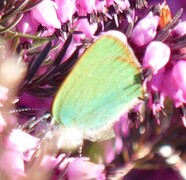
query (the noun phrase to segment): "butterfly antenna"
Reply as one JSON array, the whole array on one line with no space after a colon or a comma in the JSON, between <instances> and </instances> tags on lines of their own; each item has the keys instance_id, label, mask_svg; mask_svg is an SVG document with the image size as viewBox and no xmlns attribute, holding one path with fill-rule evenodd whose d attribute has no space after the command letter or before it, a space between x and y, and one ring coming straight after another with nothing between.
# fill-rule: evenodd
<instances>
[{"instance_id":1,"label":"butterfly antenna","mask_svg":"<svg viewBox=\"0 0 186 180\"><path fill-rule=\"evenodd\" d=\"M11 114L23 112L32 112L45 111L43 109L39 108L19 108L21 109L10 110L9 113Z\"/></svg>"}]
</instances>

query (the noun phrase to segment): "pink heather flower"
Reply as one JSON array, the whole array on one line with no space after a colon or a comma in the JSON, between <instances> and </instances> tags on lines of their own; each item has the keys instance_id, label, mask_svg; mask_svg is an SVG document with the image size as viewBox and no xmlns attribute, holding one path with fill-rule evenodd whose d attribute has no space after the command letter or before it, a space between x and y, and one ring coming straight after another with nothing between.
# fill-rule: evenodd
<instances>
[{"instance_id":1,"label":"pink heather flower","mask_svg":"<svg viewBox=\"0 0 186 180\"><path fill-rule=\"evenodd\" d=\"M15 180L20 178L20 176L25 176L24 167L24 160L28 159L28 157L25 153L36 148L37 145L39 140L24 132L19 129L13 129L10 133L9 135L2 134L1 137L1 143L0 159L1 159L0 164L0 170L1 176L3 173L3 175L8 177L11 179L15 179Z\"/></svg>"},{"instance_id":2,"label":"pink heather flower","mask_svg":"<svg viewBox=\"0 0 186 180\"><path fill-rule=\"evenodd\" d=\"M41 168L41 171L43 171L42 173L46 172L44 173L46 173L52 170L61 162L64 157L65 159L65 154L62 154L57 157L52 156L45 154L47 155L45 155L41 158L40 158L35 161L35 165L39 167L37 168Z\"/></svg>"},{"instance_id":3,"label":"pink heather flower","mask_svg":"<svg viewBox=\"0 0 186 180\"><path fill-rule=\"evenodd\" d=\"M185 72L186 66L186 61L182 60L179 60L173 67L169 74L167 76L167 82L168 83L164 82L164 86L165 92L166 92L168 96L172 98L174 102L176 107L178 107L184 103L186 103L186 70ZM168 92L167 90L168 88Z\"/></svg>"},{"instance_id":4,"label":"pink heather flower","mask_svg":"<svg viewBox=\"0 0 186 180\"><path fill-rule=\"evenodd\" d=\"M75 180L73 179L79 180L88 179L86 180L91 179L102 180L106 179L105 176L104 170L104 166L100 164L96 164L89 161L89 158L85 158L81 157L83 158L70 158L69 157L68 162L64 163L63 161L62 163L59 168L59 169L63 170L66 166L66 165L68 166L67 170L67 174L66 174L68 179L71 180ZM69 164L65 164L68 163L69 161Z\"/></svg>"},{"instance_id":5,"label":"pink heather flower","mask_svg":"<svg viewBox=\"0 0 186 180\"><path fill-rule=\"evenodd\" d=\"M54 170L65 157L65 155L64 154L60 154L60 155L56 157L51 155L45 154L42 153L48 153L48 152L44 152L40 149L41 151L40 156L36 157L33 161L32 163L28 163L27 168L27 177L29 177L29 179L42 179L46 180L51 179L58 179L54 177L53 178L53 174L55 176L54 172L55 172ZM44 150L45 151L46 151L46 146Z\"/></svg>"},{"instance_id":6,"label":"pink heather flower","mask_svg":"<svg viewBox=\"0 0 186 180\"><path fill-rule=\"evenodd\" d=\"M161 69L156 73L158 74L152 74L152 77L148 83L147 81L147 87L149 92L151 92L151 94L149 104L150 108L152 109L153 115L156 115L156 112L159 112L164 106L164 100L165 98L163 92L162 94L163 87L162 87L163 85L162 84L164 79L164 75L165 71L163 67L162 69ZM154 101L154 97L153 97L155 93L158 93L159 95L159 99Z\"/></svg>"},{"instance_id":7,"label":"pink heather flower","mask_svg":"<svg viewBox=\"0 0 186 180\"><path fill-rule=\"evenodd\" d=\"M165 70L164 68L160 69L156 74L152 74L152 76L150 80L147 84L147 86L148 90L153 91L161 91L162 89L162 84L164 76Z\"/></svg>"},{"instance_id":8,"label":"pink heather flower","mask_svg":"<svg viewBox=\"0 0 186 180\"><path fill-rule=\"evenodd\" d=\"M89 37L89 38L93 36L93 35L97 29L98 26L97 23L94 23L90 24L88 20L86 19L88 18L83 18L85 19L79 19L76 23L77 27L77 31L78 30L82 32L87 36L85 37Z\"/></svg>"},{"instance_id":9,"label":"pink heather flower","mask_svg":"<svg viewBox=\"0 0 186 180\"><path fill-rule=\"evenodd\" d=\"M96 0L88 0L90 1L84 0L77 0L76 3L77 1L78 12L82 13L81 14L81 15L85 15L86 13L90 13L89 14L93 12L94 9L95 11L96 5Z\"/></svg>"},{"instance_id":10,"label":"pink heather flower","mask_svg":"<svg viewBox=\"0 0 186 180\"><path fill-rule=\"evenodd\" d=\"M183 90L183 92L186 92L186 76L185 72L186 66L186 61L184 60L179 60L173 67L172 75L173 78L176 83L177 87Z\"/></svg>"},{"instance_id":11,"label":"pink heather flower","mask_svg":"<svg viewBox=\"0 0 186 180\"><path fill-rule=\"evenodd\" d=\"M165 44L161 42L157 41L153 41L147 46L143 60L143 64L142 62L143 68L148 69L150 68L155 75L161 68L165 66L165 64L169 61L170 55L170 48Z\"/></svg>"},{"instance_id":12,"label":"pink heather flower","mask_svg":"<svg viewBox=\"0 0 186 180\"><path fill-rule=\"evenodd\" d=\"M19 151L22 152L26 151L30 149L36 148L37 144L38 146L39 139L36 138L32 136L27 133L26 133L20 129L13 129L9 135L8 138L8 144L5 145L9 145L6 147L12 148L17 150L15 151Z\"/></svg>"},{"instance_id":13,"label":"pink heather flower","mask_svg":"<svg viewBox=\"0 0 186 180\"><path fill-rule=\"evenodd\" d=\"M177 25L176 26L173 30L174 33L179 36L182 36L186 34L186 21L182 21L184 22L181 22Z\"/></svg>"},{"instance_id":14,"label":"pink heather flower","mask_svg":"<svg viewBox=\"0 0 186 180\"><path fill-rule=\"evenodd\" d=\"M48 29L52 29L52 30L56 28L59 29L61 28L61 24L57 16L56 11L57 6L56 3L50 0L44 0L36 6L31 10L31 14L34 19L40 23L40 24Z\"/></svg>"},{"instance_id":15,"label":"pink heather flower","mask_svg":"<svg viewBox=\"0 0 186 180\"><path fill-rule=\"evenodd\" d=\"M59 20L63 23L67 22L68 20L71 21L72 21L72 17L76 10L76 0L54 0L54 1L58 6L57 10L56 8L57 15Z\"/></svg>"},{"instance_id":16,"label":"pink heather flower","mask_svg":"<svg viewBox=\"0 0 186 180\"><path fill-rule=\"evenodd\" d=\"M128 136L130 132L129 125L128 113L124 113L120 118L119 121L117 121L114 125L114 131L116 135L116 136L121 137L119 136L126 137Z\"/></svg>"},{"instance_id":17,"label":"pink heather flower","mask_svg":"<svg viewBox=\"0 0 186 180\"><path fill-rule=\"evenodd\" d=\"M115 140L114 138L114 143L113 140L107 141L104 143L104 151L105 149L104 156L104 162L107 164L111 163L114 159L115 157L121 153L123 149L123 145L122 138L120 136L116 136Z\"/></svg>"},{"instance_id":18,"label":"pink heather flower","mask_svg":"<svg viewBox=\"0 0 186 180\"><path fill-rule=\"evenodd\" d=\"M111 163L115 157L116 156L115 153L115 148L113 146L113 141L106 141L105 144L104 150L105 148L104 157L105 155L104 160L104 162L107 164Z\"/></svg>"},{"instance_id":19,"label":"pink heather flower","mask_svg":"<svg viewBox=\"0 0 186 180\"><path fill-rule=\"evenodd\" d=\"M177 88L177 82L175 80L176 76L175 78L171 77L173 76L172 70L173 71L172 69L167 71L166 72L164 76L163 82L162 86L163 84L163 93L166 94L164 95L169 97L173 100L175 107L179 107L184 103L186 102L184 96L183 98L183 94L182 90Z\"/></svg>"},{"instance_id":20,"label":"pink heather flower","mask_svg":"<svg viewBox=\"0 0 186 180\"><path fill-rule=\"evenodd\" d=\"M87 36L83 33L79 33L81 34L73 34L72 43L70 44L74 46L82 44L82 42L86 37ZM66 53L68 53L67 51Z\"/></svg>"},{"instance_id":21,"label":"pink heather flower","mask_svg":"<svg viewBox=\"0 0 186 180\"><path fill-rule=\"evenodd\" d=\"M50 36L54 34L55 28L51 27L53 28L44 29L40 35L41 36L45 37Z\"/></svg>"},{"instance_id":22,"label":"pink heather flower","mask_svg":"<svg viewBox=\"0 0 186 180\"><path fill-rule=\"evenodd\" d=\"M157 32L157 30L156 32L159 22L159 16L154 16L152 12L148 12L150 13L144 18L140 20L134 28L131 37L132 41L138 46L142 46L152 41L155 36Z\"/></svg>"},{"instance_id":23,"label":"pink heather flower","mask_svg":"<svg viewBox=\"0 0 186 180\"><path fill-rule=\"evenodd\" d=\"M2 150L2 148L1 147L0 158L0 177L5 177L5 179L17 180L21 179L21 176L26 176L24 170L25 172L24 166L24 162L22 156L19 152L15 151L7 150Z\"/></svg>"},{"instance_id":24,"label":"pink heather flower","mask_svg":"<svg viewBox=\"0 0 186 180\"><path fill-rule=\"evenodd\" d=\"M39 23L32 18L34 17L32 17L30 12L25 12L23 15L22 19L20 21L17 25L17 27L18 31L24 34L26 33L29 34L34 34L38 31L37 30ZM23 42L28 41L30 43L32 43L33 40L31 39L21 38L21 43L25 43Z\"/></svg>"},{"instance_id":25,"label":"pink heather flower","mask_svg":"<svg viewBox=\"0 0 186 180\"><path fill-rule=\"evenodd\" d=\"M19 129L13 129L7 138L5 139L4 144L4 145L6 148L7 149L18 152L23 155L22 156L23 160L27 160L31 157L29 157L25 154L24 153L30 150L32 150L36 148L40 140L26 133Z\"/></svg>"}]
</instances>

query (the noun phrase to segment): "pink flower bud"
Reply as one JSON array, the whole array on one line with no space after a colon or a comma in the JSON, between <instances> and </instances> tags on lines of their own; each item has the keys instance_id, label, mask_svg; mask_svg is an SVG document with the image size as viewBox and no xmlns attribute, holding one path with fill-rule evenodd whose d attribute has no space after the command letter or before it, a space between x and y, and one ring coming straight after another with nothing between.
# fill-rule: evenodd
<instances>
[{"instance_id":1,"label":"pink flower bud","mask_svg":"<svg viewBox=\"0 0 186 180\"><path fill-rule=\"evenodd\" d=\"M54 1L58 6L57 11L56 9L57 15L58 17L61 22L64 23L68 21L68 20L71 21L72 21L72 17L75 12L76 8L76 1L74 0L54 0Z\"/></svg>"},{"instance_id":2,"label":"pink flower bud","mask_svg":"<svg viewBox=\"0 0 186 180\"><path fill-rule=\"evenodd\" d=\"M161 68L165 66L165 64L169 61L170 55L170 48L165 44L161 42L157 41L153 41L147 46L145 54L143 60L143 68L151 68L154 75L155 74L161 69Z\"/></svg>"},{"instance_id":3,"label":"pink flower bud","mask_svg":"<svg viewBox=\"0 0 186 180\"><path fill-rule=\"evenodd\" d=\"M172 72L172 77L175 87L179 90L177 91L181 91L181 95L182 94L185 101L186 103L186 76L185 72L186 68L186 61L182 60L178 61L173 67Z\"/></svg>"},{"instance_id":4,"label":"pink flower bud","mask_svg":"<svg viewBox=\"0 0 186 180\"><path fill-rule=\"evenodd\" d=\"M79 9L84 16L86 13L92 13L93 11L96 7L96 2L95 1L97 0L88 0L90 1L84 0L79 0L77 1L78 7L78 11Z\"/></svg>"},{"instance_id":5,"label":"pink flower bud","mask_svg":"<svg viewBox=\"0 0 186 180\"><path fill-rule=\"evenodd\" d=\"M79 19L77 22L77 30L81 31L82 32L88 37L92 37L95 32L97 28L97 23L94 23L90 24L87 19L87 18L83 19Z\"/></svg>"},{"instance_id":6,"label":"pink flower bud","mask_svg":"<svg viewBox=\"0 0 186 180\"><path fill-rule=\"evenodd\" d=\"M148 83L147 81L147 87L149 91L161 91L162 89L162 83L164 79L164 75L165 71L163 67L162 69L160 69L157 73L152 75L152 77Z\"/></svg>"},{"instance_id":7,"label":"pink flower bud","mask_svg":"<svg viewBox=\"0 0 186 180\"><path fill-rule=\"evenodd\" d=\"M61 24L57 16L56 11L56 7L57 9L56 3L50 0L44 0L36 6L31 10L31 14L33 18L37 21L43 26L49 28L59 28L57 29L61 28Z\"/></svg>"},{"instance_id":8,"label":"pink flower bud","mask_svg":"<svg viewBox=\"0 0 186 180\"><path fill-rule=\"evenodd\" d=\"M39 23L32 18L34 17L32 17L30 12L25 12L27 13L24 13L22 18L18 24L17 23L17 27L18 31L24 34L26 33L30 34L34 34L38 31L37 30ZM21 42L23 43L23 42L27 41L31 43L32 43L32 41L34 40L30 39L21 38Z\"/></svg>"},{"instance_id":9,"label":"pink flower bud","mask_svg":"<svg viewBox=\"0 0 186 180\"><path fill-rule=\"evenodd\" d=\"M8 177L5 179L23 179L21 178L26 177L25 171L24 162L22 158L22 156L19 152L15 151L7 150L5 150L0 153L0 160L1 158L0 165L0 171L1 177Z\"/></svg>"},{"instance_id":10,"label":"pink flower bud","mask_svg":"<svg viewBox=\"0 0 186 180\"><path fill-rule=\"evenodd\" d=\"M75 160L70 163L69 163L68 167L67 174L68 179L74 179L78 180L87 179L95 179L104 180L105 178L104 169L104 165L100 164L98 164L90 162L88 158L85 158L81 157L83 158L79 158L73 159Z\"/></svg>"},{"instance_id":11,"label":"pink flower bud","mask_svg":"<svg viewBox=\"0 0 186 180\"><path fill-rule=\"evenodd\" d=\"M159 16L153 16L153 14L152 12L148 12L150 13L144 18L140 20L134 28L132 33L131 38L136 45L138 46L142 46L152 41L155 36L157 32L157 28L159 21Z\"/></svg>"},{"instance_id":12,"label":"pink flower bud","mask_svg":"<svg viewBox=\"0 0 186 180\"><path fill-rule=\"evenodd\" d=\"M129 122L128 116L128 112L126 113L125 113L118 119L120 120L115 122L113 128L114 126L114 132L116 136L116 137L120 137L122 135L123 137L127 137L130 133Z\"/></svg>"},{"instance_id":13,"label":"pink flower bud","mask_svg":"<svg viewBox=\"0 0 186 180\"><path fill-rule=\"evenodd\" d=\"M165 71L164 68L160 69L156 74L152 74L152 77L148 83L147 81L147 87L149 92L151 92L149 101L149 105L152 110L154 116L156 116L156 112L157 114L164 106L164 101L165 97L163 93L162 92L163 87L162 89L163 84L162 86L164 79L164 75ZM158 125L159 123L159 119L157 119ZM160 96L155 96L158 95Z\"/></svg>"},{"instance_id":14,"label":"pink flower bud","mask_svg":"<svg viewBox=\"0 0 186 180\"><path fill-rule=\"evenodd\" d=\"M184 36L182 35L186 34L186 21L182 22L181 22L177 25L176 26L173 30L173 32L179 36Z\"/></svg>"},{"instance_id":15,"label":"pink flower bud","mask_svg":"<svg viewBox=\"0 0 186 180\"><path fill-rule=\"evenodd\" d=\"M25 152L32 149L36 148L39 142L39 139L32 136L31 135L26 133L19 129L13 129L9 135L9 136L5 144L6 148L12 150L17 151L24 154L24 152ZM24 158L24 155L23 156Z\"/></svg>"},{"instance_id":16,"label":"pink flower bud","mask_svg":"<svg viewBox=\"0 0 186 180\"><path fill-rule=\"evenodd\" d=\"M173 67L172 69L167 71L165 74L162 86L163 88L163 93L166 94L164 95L169 97L173 100L175 107L179 107L184 103L186 103L186 100L184 96L183 95L183 90L178 88L178 81L183 78L178 77L178 78L174 76L176 75L174 74L173 76ZM174 71L179 69L178 66L174 68ZM180 72L179 75L181 74ZM175 79L177 78L177 80Z\"/></svg>"}]
</instances>

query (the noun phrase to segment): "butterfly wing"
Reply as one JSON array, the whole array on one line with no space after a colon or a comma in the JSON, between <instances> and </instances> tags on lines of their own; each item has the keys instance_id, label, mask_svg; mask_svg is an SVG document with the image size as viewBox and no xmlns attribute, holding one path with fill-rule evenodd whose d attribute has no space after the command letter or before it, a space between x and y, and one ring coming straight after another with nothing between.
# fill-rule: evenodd
<instances>
[{"instance_id":1,"label":"butterfly wing","mask_svg":"<svg viewBox=\"0 0 186 180\"><path fill-rule=\"evenodd\" d=\"M117 37L109 34L106 34L96 41L81 57L73 69L60 88L54 100L52 109L54 118L60 123L67 127L78 127L83 133L85 138L92 140L103 140L113 137L112 125L121 115L128 110L137 102L139 97L143 95L140 76L140 67L132 51L129 46ZM123 33L119 35L123 37Z\"/></svg>"}]
</instances>

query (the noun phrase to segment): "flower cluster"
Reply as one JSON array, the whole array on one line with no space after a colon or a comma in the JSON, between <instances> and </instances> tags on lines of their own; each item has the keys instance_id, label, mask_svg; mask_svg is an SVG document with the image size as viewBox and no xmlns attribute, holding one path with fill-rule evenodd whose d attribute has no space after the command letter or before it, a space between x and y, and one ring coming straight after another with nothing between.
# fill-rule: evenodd
<instances>
[{"instance_id":1,"label":"flower cluster","mask_svg":"<svg viewBox=\"0 0 186 180\"><path fill-rule=\"evenodd\" d=\"M176 179L186 179L185 155L186 97L186 53L185 49L186 35L186 22L180 18L185 15L182 9L175 9L165 1L157 3L153 1L148 3L144 0L19 0L8 1L4 0L0 4L0 123L0 179L97 179L101 180L109 178L129 178L138 176L136 169L160 169ZM126 35L126 40L131 47L141 66L142 85L144 89L144 97L129 112L125 112L113 126L116 138L102 142L94 142L84 141L81 133L76 129L59 127L51 123L52 117L46 113L50 110L53 96L78 59L87 47L91 44L102 34L110 30L119 31ZM181 7L186 6L184 1L180 0L175 7L180 3ZM170 167L178 173L170 171ZM166 154L168 146L170 153ZM177 157L176 161L170 157Z\"/></svg>"},{"instance_id":2,"label":"flower cluster","mask_svg":"<svg viewBox=\"0 0 186 180\"><path fill-rule=\"evenodd\" d=\"M115 0L111 1L98 1L94 0L89 2L84 0L73 0L69 1L67 0L63 1L57 0L53 1L49 0L44 0L29 11L23 14L23 16L16 26L18 32L30 34L36 34L37 31L40 25L43 29L37 36L44 36L44 37L53 35L58 30L64 29L63 36L65 36L65 32L72 31L75 29L75 31L79 31L83 33L84 37L92 37L97 29L99 24L97 22L102 20L98 16L104 15L108 19L106 11L109 7L113 6L119 8L116 10L122 11L129 7L129 1L120 1ZM28 39L22 38L20 42L27 42L31 43L33 39ZM78 42L77 36L74 43ZM95 19L94 16L92 16L95 15ZM86 17L89 16L89 18Z\"/></svg>"}]
</instances>

